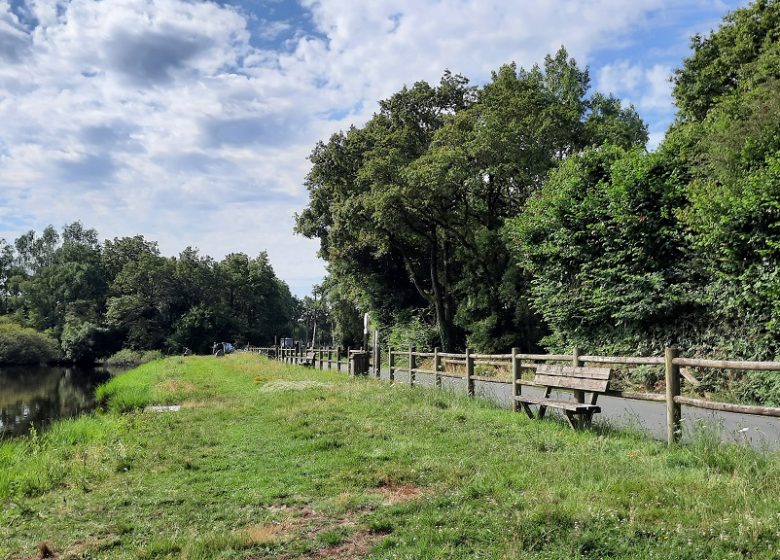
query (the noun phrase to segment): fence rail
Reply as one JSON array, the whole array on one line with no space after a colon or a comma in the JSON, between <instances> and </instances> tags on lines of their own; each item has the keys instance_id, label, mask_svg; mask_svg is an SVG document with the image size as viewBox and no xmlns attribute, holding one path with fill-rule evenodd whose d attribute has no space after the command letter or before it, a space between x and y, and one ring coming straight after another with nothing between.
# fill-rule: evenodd
<instances>
[{"instance_id":1,"label":"fence rail","mask_svg":"<svg viewBox=\"0 0 780 560\"><path fill-rule=\"evenodd\" d=\"M440 352L438 348L431 352L410 348L401 350L388 348L387 353L390 382L395 382L396 373L401 372L408 374L410 385L415 386L417 374L433 375L436 387L440 387L442 378L465 380L468 394L474 396L475 382L509 384L514 395L521 386L541 387L532 381L522 378L523 372L546 363L563 362L576 366L583 366L587 363L632 366L649 365L663 367L665 379L665 394L607 389L605 395L630 400L665 402L667 413L667 441L671 444L679 441L682 429L682 406L719 411L780 418L780 407L735 404L681 395L684 382L694 387L700 384L690 369L719 369L753 371L780 371L780 362L700 359L682 357L675 348L666 348L664 356L645 357L581 355L576 347L571 354L524 354L515 349L509 354L479 354L467 349L465 353ZM380 378L382 357L377 332L367 350L336 347L302 348L299 344L293 348L248 346L245 351L260 353L287 363L311 365L315 367L342 370L342 365L352 374L369 372ZM475 366L489 366L506 369L507 378L476 375ZM584 402L584 392L575 392L576 399ZM358 359L364 371L356 371Z\"/></svg>"}]
</instances>

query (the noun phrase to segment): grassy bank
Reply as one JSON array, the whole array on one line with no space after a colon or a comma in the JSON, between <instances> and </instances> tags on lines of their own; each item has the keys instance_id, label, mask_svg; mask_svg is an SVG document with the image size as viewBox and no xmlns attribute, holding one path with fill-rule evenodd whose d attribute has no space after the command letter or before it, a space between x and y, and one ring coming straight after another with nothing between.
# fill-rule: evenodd
<instances>
[{"instance_id":1,"label":"grassy bank","mask_svg":"<svg viewBox=\"0 0 780 560\"><path fill-rule=\"evenodd\" d=\"M100 391L109 407L107 413L59 423L42 435L0 443L0 558L32 557L43 540L61 557L88 558L653 558L661 559L776 558L780 539L780 460L742 448L706 443L671 450L641 437L615 433L575 433L554 422L536 422L461 396L364 380L351 381L343 374L304 370L246 354L219 359L208 357L174 358L148 364L115 379ZM147 404L182 404L179 412L140 411Z\"/></svg>"}]
</instances>

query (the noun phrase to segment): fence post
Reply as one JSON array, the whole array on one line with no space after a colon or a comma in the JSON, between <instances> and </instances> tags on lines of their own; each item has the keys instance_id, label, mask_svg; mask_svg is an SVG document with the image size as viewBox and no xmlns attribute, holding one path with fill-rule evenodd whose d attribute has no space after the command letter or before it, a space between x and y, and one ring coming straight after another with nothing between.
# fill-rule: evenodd
<instances>
[{"instance_id":1,"label":"fence post","mask_svg":"<svg viewBox=\"0 0 780 560\"><path fill-rule=\"evenodd\" d=\"M439 347L434 347L434 354L433 369L435 373L435 383L436 387L441 387L441 377L440 373L441 365L441 359L439 355Z\"/></svg>"},{"instance_id":2,"label":"fence post","mask_svg":"<svg viewBox=\"0 0 780 560\"><path fill-rule=\"evenodd\" d=\"M680 396L680 370L679 366L674 364L673 360L681 355L679 349L666 347L665 352L666 403L667 415L667 440L669 445L675 444L679 441L681 434L681 405L675 401L675 397Z\"/></svg>"},{"instance_id":3,"label":"fence post","mask_svg":"<svg viewBox=\"0 0 780 560\"><path fill-rule=\"evenodd\" d=\"M374 373L377 378L381 378L381 350L379 342L379 334L378 330L374 330Z\"/></svg>"},{"instance_id":4,"label":"fence post","mask_svg":"<svg viewBox=\"0 0 780 560\"><path fill-rule=\"evenodd\" d=\"M516 346L511 349L512 358L511 356L512 386L511 390L512 406L512 410L517 413L519 404L516 398L521 394L521 385L519 384L521 371L520 364L517 357L519 350Z\"/></svg>"},{"instance_id":5,"label":"fence post","mask_svg":"<svg viewBox=\"0 0 780 560\"><path fill-rule=\"evenodd\" d=\"M328 366L328 370L332 370L332 363L333 351L332 347L328 347L328 357L327 362Z\"/></svg>"},{"instance_id":6,"label":"fence post","mask_svg":"<svg viewBox=\"0 0 780 560\"><path fill-rule=\"evenodd\" d=\"M580 349L576 345L573 349L573 353L572 366L577 367L581 367L583 364L579 358L580 354ZM585 403L585 392L580 390L575 390L574 392L575 400L579 403Z\"/></svg>"},{"instance_id":7,"label":"fence post","mask_svg":"<svg viewBox=\"0 0 780 560\"><path fill-rule=\"evenodd\" d=\"M320 346L317 351L318 357L318 361L319 369L323 371L323 363L324 351Z\"/></svg>"},{"instance_id":8,"label":"fence post","mask_svg":"<svg viewBox=\"0 0 780 560\"><path fill-rule=\"evenodd\" d=\"M410 387L414 386L416 374L415 373L416 363L415 357L412 353L416 350L414 346L410 345L409 350L409 381Z\"/></svg>"},{"instance_id":9,"label":"fence post","mask_svg":"<svg viewBox=\"0 0 780 560\"><path fill-rule=\"evenodd\" d=\"M351 348L347 346L346 351L346 361L347 371L352 377L352 370L350 366L350 362L351 358L350 359L351 353Z\"/></svg>"},{"instance_id":10,"label":"fence post","mask_svg":"<svg viewBox=\"0 0 780 560\"><path fill-rule=\"evenodd\" d=\"M466 355L466 372L467 392L469 397L474 397L475 392L474 389L474 382L473 378L474 372L474 359L472 355L471 350L467 348L465 351Z\"/></svg>"},{"instance_id":11,"label":"fence post","mask_svg":"<svg viewBox=\"0 0 780 560\"><path fill-rule=\"evenodd\" d=\"M389 370L389 378L391 385L394 381L395 365L395 355L393 352L391 347L388 348Z\"/></svg>"}]
</instances>

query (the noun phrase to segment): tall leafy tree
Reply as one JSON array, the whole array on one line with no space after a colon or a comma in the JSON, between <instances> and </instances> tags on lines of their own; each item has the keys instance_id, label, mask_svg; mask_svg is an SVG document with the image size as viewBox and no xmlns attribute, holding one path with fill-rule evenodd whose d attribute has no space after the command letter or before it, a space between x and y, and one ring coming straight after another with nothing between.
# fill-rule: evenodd
<instances>
[{"instance_id":1,"label":"tall leafy tree","mask_svg":"<svg viewBox=\"0 0 780 560\"><path fill-rule=\"evenodd\" d=\"M297 218L297 230L307 236L321 238L321 254L344 275L354 274L366 281L367 287L383 286L375 294L380 296L391 291L401 294L391 298L417 305L427 303L435 312L443 345L446 349L456 343L452 284L456 277L447 247L442 245L436 225L420 219L424 192L412 204L408 199L410 186L404 172L405 167L426 152L436 130L442 126L447 115L457 112L473 101L473 90L462 77L446 74L437 88L421 82L402 90L380 104L380 111L362 129L352 128L347 133L334 135L328 144L319 144L311 155L312 169L306 180L311 199L310 206Z\"/></svg>"},{"instance_id":2,"label":"tall leafy tree","mask_svg":"<svg viewBox=\"0 0 780 560\"><path fill-rule=\"evenodd\" d=\"M400 311L424 307L434 316L442 347L449 349L462 345L467 334L469 343L486 350L517 344L530 348L538 337L535 318L528 308L523 279L512 266L501 233L506 218L519 212L530 194L539 188L550 169L574 152L610 136L627 146L645 145L647 130L632 108L623 109L616 100L600 96L588 99L589 77L563 49L545 59L544 67L525 71L511 64L501 68L483 89L468 88L465 79L447 74L437 88L420 83L380 103L380 111L361 129L353 128L314 149L309 179L310 205L298 219L298 232L321 239L321 253L329 262L337 280L346 277L393 305L391 313L382 313L382 304L368 300L368 307L391 319ZM405 297L384 297L389 288Z\"/></svg>"},{"instance_id":3,"label":"tall leafy tree","mask_svg":"<svg viewBox=\"0 0 780 560\"><path fill-rule=\"evenodd\" d=\"M675 154L679 171L687 175L689 204L682 215L696 246L696 267L707 275L705 283L707 313L698 320L715 332L713 346L722 351L754 358L773 358L780 354L780 308L776 304L780 290L779 263L780 192L778 174L780 155L780 4L775 0L759 0L728 15L718 29L706 37L696 36L692 42L692 53L676 73L674 95L681 114L664 141L664 150Z\"/></svg>"}]
</instances>

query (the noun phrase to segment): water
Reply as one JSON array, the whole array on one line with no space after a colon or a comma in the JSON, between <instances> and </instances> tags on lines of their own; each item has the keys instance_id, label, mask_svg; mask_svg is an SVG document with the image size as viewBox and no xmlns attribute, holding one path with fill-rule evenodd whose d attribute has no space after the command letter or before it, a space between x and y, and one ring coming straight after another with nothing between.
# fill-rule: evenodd
<instances>
[{"instance_id":1,"label":"water","mask_svg":"<svg viewBox=\"0 0 780 560\"><path fill-rule=\"evenodd\" d=\"M104 368L15 366L0 368L0 437L26 434L34 424L38 430L55 419L75 417L96 407L95 388L110 378L111 372Z\"/></svg>"}]
</instances>

